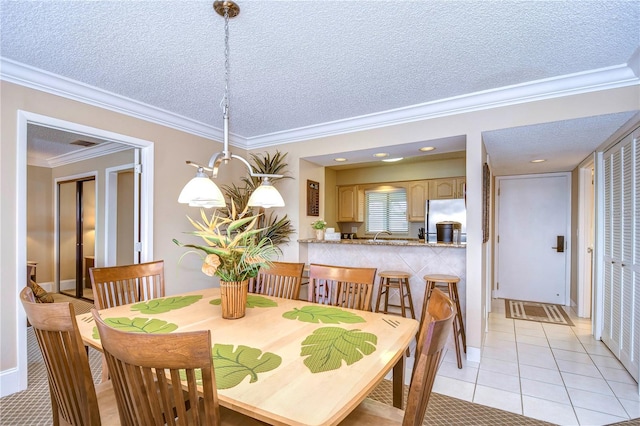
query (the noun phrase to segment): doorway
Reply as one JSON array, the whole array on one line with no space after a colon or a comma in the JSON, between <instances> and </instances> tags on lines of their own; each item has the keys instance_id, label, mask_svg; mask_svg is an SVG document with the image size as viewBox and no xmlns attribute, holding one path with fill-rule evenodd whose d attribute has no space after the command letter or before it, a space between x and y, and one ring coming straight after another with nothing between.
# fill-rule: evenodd
<instances>
[{"instance_id":1,"label":"doorway","mask_svg":"<svg viewBox=\"0 0 640 426\"><path fill-rule=\"evenodd\" d=\"M577 256L576 298L577 316L585 318L592 318L592 303L594 268L595 215L595 187L594 162L592 158L586 163L580 166L578 173L578 215Z\"/></svg>"},{"instance_id":2,"label":"doorway","mask_svg":"<svg viewBox=\"0 0 640 426\"><path fill-rule=\"evenodd\" d=\"M496 273L495 297L566 305L569 298L570 220L570 175L566 173L550 173L550 174L501 177L496 178L497 193L496 210Z\"/></svg>"},{"instance_id":3,"label":"doorway","mask_svg":"<svg viewBox=\"0 0 640 426\"><path fill-rule=\"evenodd\" d=\"M136 170L136 160L134 164L105 168L106 182L105 197L110 208L105 211L107 249L105 253L103 266L114 266L132 264L137 264L141 262L141 254L138 242L140 241L140 174ZM137 149L135 154L137 160L139 154Z\"/></svg>"},{"instance_id":4,"label":"doorway","mask_svg":"<svg viewBox=\"0 0 640 426\"><path fill-rule=\"evenodd\" d=\"M17 202L17 231L15 244L16 256L15 271L22 271L27 263L27 197L26 193L27 173L27 127L32 124L58 129L98 138L140 149L140 170L144 170L140 178L140 218L139 222L140 236L139 244L141 262L147 262L153 260L153 206L154 146L153 142L113 132L26 111L19 110L17 116L18 123L17 128L16 183L20 196ZM15 373L18 377L16 391L24 390L27 386L27 329L25 325L24 316L18 319L16 330L17 338L18 365ZM25 281L17 279L15 283L17 295L21 291ZM13 301L16 312L22 312L19 297ZM97 242L96 251L104 250L104 244Z\"/></svg>"},{"instance_id":5,"label":"doorway","mask_svg":"<svg viewBox=\"0 0 640 426\"><path fill-rule=\"evenodd\" d=\"M57 275L55 279L59 292L73 297L93 300L92 289L88 274L88 269L94 266L95 258L96 210L96 181L94 175L68 180L60 180L56 182L57 219L56 230L57 252L56 265Z\"/></svg>"}]
</instances>

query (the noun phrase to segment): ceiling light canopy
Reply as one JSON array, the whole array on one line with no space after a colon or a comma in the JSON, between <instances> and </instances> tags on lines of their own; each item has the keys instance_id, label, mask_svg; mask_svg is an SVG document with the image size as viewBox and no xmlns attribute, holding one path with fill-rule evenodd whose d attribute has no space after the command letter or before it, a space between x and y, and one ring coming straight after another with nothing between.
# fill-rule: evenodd
<instances>
[{"instance_id":1,"label":"ceiling light canopy","mask_svg":"<svg viewBox=\"0 0 640 426\"><path fill-rule=\"evenodd\" d=\"M546 159L535 159L530 161L532 163L539 163L546 162Z\"/></svg>"},{"instance_id":2,"label":"ceiling light canopy","mask_svg":"<svg viewBox=\"0 0 640 426\"><path fill-rule=\"evenodd\" d=\"M334 161L337 162L346 162L347 160L348 159L341 157L337 157L339 158L334 158Z\"/></svg>"},{"instance_id":3,"label":"ceiling light canopy","mask_svg":"<svg viewBox=\"0 0 640 426\"><path fill-rule=\"evenodd\" d=\"M425 146L427 147L423 147L419 148L419 151L423 152L427 152L435 150L436 148L432 146Z\"/></svg>"},{"instance_id":4,"label":"ceiling light canopy","mask_svg":"<svg viewBox=\"0 0 640 426\"><path fill-rule=\"evenodd\" d=\"M373 154L374 157L379 158L383 158L388 156L389 155L388 153L380 152L381 153L377 153Z\"/></svg>"},{"instance_id":5,"label":"ceiling light canopy","mask_svg":"<svg viewBox=\"0 0 640 426\"><path fill-rule=\"evenodd\" d=\"M395 158L384 159L381 161L386 162L397 162L403 160L403 157L397 157Z\"/></svg>"},{"instance_id":6,"label":"ceiling light canopy","mask_svg":"<svg viewBox=\"0 0 640 426\"><path fill-rule=\"evenodd\" d=\"M207 167L190 161L186 163L197 168L196 176L187 183L179 195L178 202L187 204L191 206L209 208L224 207L226 203L222 193L212 179L217 178L218 171L220 164L226 164L233 159L240 160L247 168L252 177L262 178L262 184L255 189L249 198L248 205L266 208L273 207L281 207L285 205L282 197L269 178L280 178L284 175L257 173L245 158L231 153L229 149L229 87L230 72L229 49L229 19L237 16L240 12L239 6L234 1L215 1L213 5L214 10L225 19L225 40L225 85L224 94L221 104L223 115L223 151L212 154ZM211 172L210 176L205 172Z\"/></svg>"}]
</instances>

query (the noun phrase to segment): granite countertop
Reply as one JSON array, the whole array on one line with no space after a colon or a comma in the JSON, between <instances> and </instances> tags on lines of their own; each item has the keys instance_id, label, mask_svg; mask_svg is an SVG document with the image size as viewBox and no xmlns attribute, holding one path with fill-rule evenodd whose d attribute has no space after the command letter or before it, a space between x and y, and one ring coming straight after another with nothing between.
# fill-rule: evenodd
<instances>
[{"instance_id":1,"label":"granite countertop","mask_svg":"<svg viewBox=\"0 0 640 426\"><path fill-rule=\"evenodd\" d=\"M466 243L459 244L447 243L438 243L434 242L426 243L422 240L415 239L411 240L403 239L404 240L384 239L379 239L375 242L369 239L352 239L330 240L318 240L314 238L309 239L299 239L298 243L339 244L345 244L349 245L352 244L367 245L390 246L401 246L424 247L437 247L460 248L466 248Z\"/></svg>"}]
</instances>

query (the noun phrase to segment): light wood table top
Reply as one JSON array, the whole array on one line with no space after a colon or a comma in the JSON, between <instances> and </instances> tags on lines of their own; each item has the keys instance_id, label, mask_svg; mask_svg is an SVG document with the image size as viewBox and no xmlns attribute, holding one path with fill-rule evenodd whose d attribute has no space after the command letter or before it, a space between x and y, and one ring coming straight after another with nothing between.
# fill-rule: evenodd
<instances>
[{"instance_id":1,"label":"light wood table top","mask_svg":"<svg viewBox=\"0 0 640 426\"><path fill-rule=\"evenodd\" d=\"M214 364L220 404L272 424L303 425L324 425L337 424L361 402L393 367L394 373L394 404L402 406L401 398L405 351L418 329L418 321L397 316L324 306L304 301L282 299L252 294L248 295L246 317L235 320L222 319L218 287L102 310L100 315L109 325L133 331L160 333L190 331L207 329L211 331ZM98 350L102 350L95 323L89 314L77 315L78 326L85 343Z\"/></svg>"}]
</instances>

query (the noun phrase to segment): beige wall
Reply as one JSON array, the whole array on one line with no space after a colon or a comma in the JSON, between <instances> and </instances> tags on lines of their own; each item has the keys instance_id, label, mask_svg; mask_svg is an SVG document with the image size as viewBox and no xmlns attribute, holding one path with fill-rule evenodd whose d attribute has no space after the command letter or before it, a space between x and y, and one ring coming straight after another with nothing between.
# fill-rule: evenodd
<instances>
[{"instance_id":1,"label":"beige wall","mask_svg":"<svg viewBox=\"0 0 640 426\"><path fill-rule=\"evenodd\" d=\"M53 281L53 254L54 236L52 172L51 168L30 166L27 170L27 234L27 260L37 262L37 281L41 283Z\"/></svg>"},{"instance_id":2,"label":"beige wall","mask_svg":"<svg viewBox=\"0 0 640 426\"><path fill-rule=\"evenodd\" d=\"M397 163L390 165L366 168L349 169L336 171L336 185L344 185L404 181L466 176L466 165L465 158L457 158L455 159L425 161L410 163L403 165Z\"/></svg>"},{"instance_id":3,"label":"beige wall","mask_svg":"<svg viewBox=\"0 0 640 426\"><path fill-rule=\"evenodd\" d=\"M0 209L2 236L0 243L0 300L17 302L4 304L0 317L0 372L9 377L17 365L17 324L24 324L24 316L18 312L17 289L24 279L24 267L17 262L21 257L26 260L26 247L16 247L17 232L27 232L16 228L21 193L26 189L17 186L17 110L25 110L123 134L154 142L155 151L153 251L155 259L165 259L167 294L210 286L212 281L199 272L200 260L189 256L178 262L184 251L171 243L172 238L182 238L182 231L190 231L184 215L194 213L193 209L177 204L176 199L182 186L193 176L193 169L183 165L184 160L206 161L212 152L221 149L219 144L203 138L120 114L8 83L2 82L0 88L1 116L0 177L3 193ZM487 285L484 275L488 264L481 240L482 201L481 197L483 150L481 135L483 131L627 111L638 108L640 89L636 86L501 107L488 110L466 112L453 116L432 118L410 123L280 145L277 149L288 154L289 168L295 179L285 180L279 186L287 205L278 212L289 216L298 232L292 236L292 242L284 248L284 259L298 259L305 252L295 240L312 236L310 224L316 218L306 216L306 179L321 182L321 198L327 186L324 169L303 160L310 156L368 148L375 148L467 134L467 156L465 173L468 191L467 205L469 241L467 251L467 300L476 302L467 304L467 341L471 354L479 356L486 306L484 294ZM227 183L245 173L241 166L224 166L220 181ZM321 217L325 216L326 206L321 204Z\"/></svg>"},{"instance_id":4,"label":"beige wall","mask_svg":"<svg viewBox=\"0 0 640 426\"><path fill-rule=\"evenodd\" d=\"M18 144L17 113L22 110L154 142L154 199L153 258L165 260L166 292L170 294L212 286L216 281L200 273L200 260L195 256L187 256L180 261L180 256L186 251L172 243L172 238L189 239L183 233L191 230L185 215L199 214L193 209L175 202L183 185L194 176L194 169L185 165L186 160L206 162L212 153L221 149L220 143L124 115L2 81L0 85L0 160L0 181L3 185L0 209L1 232L0 247L0 300L16 302L4 304L0 316L0 372L11 378L15 375L18 353L16 329L19 323L24 325L24 314L18 302L18 289L24 285L24 267L17 268L17 259L27 259L27 247L16 247L18 217L16 212L20 202L25 203L22 211L26 211L26 176L22 177L25 188L18 188L16 179L17 173ZM245 173L245 169L232 164L221 168L219 184L229 183ZM26 153L22 152L24 162L26 165Z\"/></svg>"}]
</instances>

